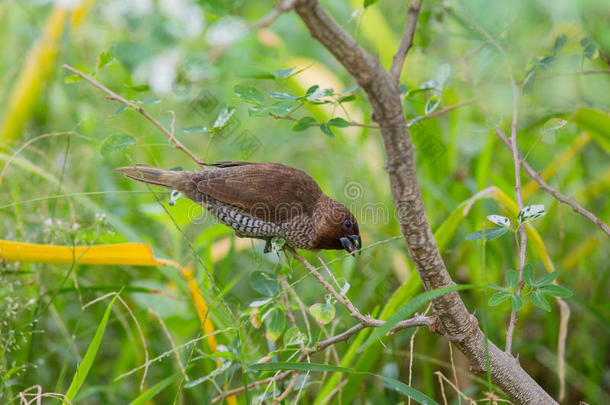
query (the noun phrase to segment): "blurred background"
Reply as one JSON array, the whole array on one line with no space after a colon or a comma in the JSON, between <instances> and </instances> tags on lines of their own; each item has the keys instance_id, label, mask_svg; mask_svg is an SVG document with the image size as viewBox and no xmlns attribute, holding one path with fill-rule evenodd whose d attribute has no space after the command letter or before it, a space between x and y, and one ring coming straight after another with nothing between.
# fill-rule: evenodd
<instances>
[{"instance_id":1,"label":"blurred background","mask_svg":"<svg viewBox=\"0 0 610 405\"><path fill-rule=\"evenodd\" d=\"M0 269L0 403L20 403L19 393L36 384L45 392L65 393L104 315L105 304L83 305L111 291L119 292L139 322L140 332L125 307L115 304L91 371L75 399L82 404L128 403L136 398L153 403L206 403L222 391L267 376L242 372L242 367L268 356L284 362L295 349L286 333L291 324L272 315L286 311L281 291L265 299L251 273L264 270L287 280L305 306L327 303L326 293L301 265L277 254L263 254L263 242L239 239L188 199L171 200L170 192L126 180L112 169L139 162L184 171L198 167L145 118L62 68L67 63L145 109L205 161L235 160L274 161L306 170L326 192L356 213L366 249L357 260L338 252L319 252L359 310L384 319L422 290L395 217L379 131L370 126L310 126L274 116L311 117L321 124L337 118L372 125L369 105L362 90L325 49L317 43L294 13L284 13L267 28L256 24L277 4L271 1L28 1L4 0L0 8L0 238L11 241L73 246L126 242L146 242L157 257L170 259L194 270L225 357L214 357L208 340L191 341L203 334L186 282L174 268L2 262ZM424 1L414 39L400 80L405 110L415 144L418 174L429 220L450 273L457 283L505 285L506 270L519 266L515 240L510 234L484 244L463 239L468 233L491 226L485 216L500 213L516 223L513 162L510 150L493 134L496 127L509 134L513 99L507 62L519 88L519 145L528 162L554 186L609 223L610 77L608 69L610 8L603 1L505 2L465 1ZM533 223L541 239L530 238L527 255L537 277L556 269L559 283L572 291L565 354L564 403L609 403L609 238L590 222L540 189L523 173L524 203L545 205L547 215ZM412 358L412 386L441 402L438 372L457 384L464 394L481 400L490 389L485 379L470 373L466 359L443 338L429 332L408 329L358 352L367 332L311 358L316 363L336 364L408 381ZM329 1L322 2L341 25L388 69L400 39L407 13L407 2ZM524 369L556 399L560 389L558 346L560 314L553 300L548 313L527 302L520 313L513 346ZM376 379L354 374L311 373L298 379L300 387L287 400L295 403L391 404L408 401ZM491 340L503 348L511 304L488 307L489 288L460 293ZM356 324L343 307L335 304L336 314L326 326L310 315L312 344ZM272 392L284 390L280 384L250 390L250 401L271 401ZM299 332L308 334L297 301L289 296ZM150 364L142 392L140 386L145 360L143 336L150 359L171 352ZM176 353L187 368L188 382L171 349L190 342ZM458 393L445 382L444 390L451 403L458 403ZM487 41L485 32L501 45L507 59ZM314 253L303 253L313 265L321 264ZM141 396L158 386L152 399ZM231 401L246 403L244 394Z\"/></svg>"}]
</instances>

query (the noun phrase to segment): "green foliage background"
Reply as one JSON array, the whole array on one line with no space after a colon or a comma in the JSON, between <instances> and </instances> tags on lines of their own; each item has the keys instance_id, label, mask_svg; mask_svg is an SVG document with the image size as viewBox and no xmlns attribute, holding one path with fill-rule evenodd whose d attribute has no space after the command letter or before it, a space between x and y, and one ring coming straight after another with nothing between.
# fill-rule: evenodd
<instances>
[{"instance_id":1,"label":"green foliage background","mask_svg":"<svg viewBox=\"0 0 610 405\"><path fill-rule=\"evenodd\" d=\"M197 169L192 162L136 111L126 110L83 81L72 82L60 65L71 64L120 94L141 104L170 129L174 112L176 136L205 161L234 160L275 161L307 170L327 193L350 207L359 219L365 250L357 260L338 252L320 252L341 283L350 282L348 295L362 312L386 318L422 289L396 223L378 130L359 126L331 127L333 138L316 127L293 132L293 121L248 113L254 106L237 99L234 86L253 87L263 94L266 107L278 100L268 96L269 91L303 95L313 84L340 93L356 83L312 37L294 14L284 14L268 29L250 30L247 25L259 20L274 6L273 2L215 1L151 2L97 2L81 27L64 30L58 57L23 131L0 154L3 165L23 143L43 134L58 134L36 140L13 159L0 185L0 238L9 240L64 245L142 241L151 245L156 256L196 265L196 278L204 291L219 342L232 353L231 365L208 381L187 388L172 355L150 365L145 389L164 381L153 403L206 403L224 383L233 388L267 374L242 373L242 369L272 353L276 362L289 360L285 335L272 344L249 320L251 302L264 297L250 285L249 274L258 269L287 277L306 306L326 303L325 292L303 268L273 254L262 255L263 243L240 241L191 202L180 199L171 207L169 193L125 180L112 169L138 162L169 168ZM505 62L476 27L487 30L503 47L519 87L519 146L536 170L554 169L550 183L609 223L610 82L608 72L608 7L597 1L500 2L470 1L425 1L401 80L406 90L404 104L408 119L418 119L439 100L438 109L475 99L471 104L412 125L419 176L429 222L444 242L443 257L457 284L505 284L505 273L519 264L514 239L508 236L483 244L463 239L469 233L491 225L484 217L496 213L515 218L493 199L477 200L467 217L449 216L460 203L492 185L514 198L514 171L511 153L492 133L498 126L508 133L513 99ZM66 392L77 367L101 321L106 305L81 306L109 291L120 291L141 325L152 359L172 347L149 307L160 313L177 346L201 335L200 325L181 275L167 268L80 266L2 263L0 278L0 402L19 403L18 392L39 383L44 392ZM594 225L539 190L526 198L525 204L544 204L548 214L534 223L559 274L559 282L573 291L566 349L566 402L608 403L608 287L609 239ZM138 397L142 369L119 380L115 378L143 364L144 352L135 326L124 308L115 303L97 357L76 399L78 404L127 403ZM0 2L0 110L4 112L31 45L39 36L53 5L29 1ZM364 10L362 2L323 1L339 22L388 68L407 16L405 2L381 1ZM558 394L558 306L545 313L527 301L520 313L514 347L524 368L552 395ZM409 340L414 330L403 331L358 353L367 332L312 359L317 363L338 364L408 382ZM288 398L299 403L323 403L329 394L336 403L396 403L405 399L372 376L311 372L301 393ZM447 340L421 329L414 340L413 387L440 401L436 370L453 379ZM479 289L460 293L495 343L503 348L510 304L486 307L493 290ZM337 117L370 124L370 108L361 90L354 90L355 100L340 105L307 103L291 114L297 118L311 116L321 123ZM204 341L179 352L193 382L218 368ZM454 349L454 362L460 388L473 398L482 398L488 383L469 373L467 361ZM310 316L315 341L344 330L356 323L339 304L333 321L321 328ZM193 127L212 127L225 104L236 109L224 130L211 133ZM538 278L548 271L530 242L528 258ZM126 134L132 145L118 145L107 137ZM298 307L294 308L299 328L306 331ZM265 386L248 393L252 401L264 392ZM290 77L277 69L305 69ZM212 274L222 298L214 292L207 274ZM266 308L283 306L277 295ZM446 394L456 402L456 393L445 385ZM306 254L313 264L320 263L313 253ZM598 111L592 116L581 112L583 108Z\"/></svg>"}]
</instances>

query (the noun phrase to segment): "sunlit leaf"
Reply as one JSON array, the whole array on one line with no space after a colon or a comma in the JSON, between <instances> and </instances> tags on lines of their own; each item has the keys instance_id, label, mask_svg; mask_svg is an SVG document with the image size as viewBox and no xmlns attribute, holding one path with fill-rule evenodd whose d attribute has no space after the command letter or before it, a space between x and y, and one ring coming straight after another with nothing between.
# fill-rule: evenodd
<instances>
[{"instance_id":1,"label":"sunlit leaf","mask_svg":"<svg viewBox=\"0 0 610 405\"><path fill-rule=\"evenodd\" d=\"M334 319L336 311L334 305L330 303L326 303L322 304L320 303L316 303L309 307L309 312L320 324L324 325L330 323Z\"/></svg>"},{"instance_id":2,"label":"sunlit leaf","mask_svg":"<svg viewBox=\"0 0 610 405\"><path fill-rule=\"evenodd\" d=\"M98 70L115 61L114 57L110 51L102 51L98 56L96 69L98 69Z\"/></svg>"},{"instance_id":3,"label":"sunlit leaf","mask_svg":"<svg viewBox=\"0 0 610 405\"><path fill-rule=\"evenodd\" d=\"M245 102L254 104L259 105L263 104L264 100L264 95L259 91L255 88L251 87L247 87L239 85L235 85L234 88L234 92L239 99Z\"/></svg>"},{"instance_id":4,"label":"sunlit leaf","mask_svg":"<svg viewBox=\"0 0 610 405\"><path fill-rule=\"evenodd\" d=\"M499 215L489 215L488 217L487 215L487 219L497 225L504 227L510 227L511 224L509 218Z\"/></svg>"},{"instance_id":5,"label":"sunlit leaf","mask_svg":"<svg viewBox=\"0 0 610 405\"><path fill-rule=\"evenodd\" d=\"M517 219L519 223L524 223L529 222L546 215L545 207L541 203L536 205L532 205L524 207L518 214Z\"/></svg>"},{"instance_id":6,"label":"sunlit leaf","mask_svg":"<svg viewBox=\"0 0 610 405\"><path fill-rule=\"evenodd\" d=\"M425 107L425 114L427 115L436 110L440 103L440 97L437 95L432 95L427 101Z\"/></svg>"},{"instance_id":7,"label":"sunlit leaf","mask_svg":"<svg viewBox=\"0 0 610 405\"><path fill-rule=\"evenodd\" d=\"M266 326L266 331L265 336L268 340L272 341L276 341L282 334L285 328L285 315L283 310L277 307L273 307L263 318Z\"/></svg>"}]
</instances>

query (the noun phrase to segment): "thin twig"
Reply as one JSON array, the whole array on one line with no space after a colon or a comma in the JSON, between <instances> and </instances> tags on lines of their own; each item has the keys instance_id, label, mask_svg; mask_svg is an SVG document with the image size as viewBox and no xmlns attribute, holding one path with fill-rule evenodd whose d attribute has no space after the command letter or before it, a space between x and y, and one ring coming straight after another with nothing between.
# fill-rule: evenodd
<instances>
[{"instance_id":1,"label":"thin twig","mask_svg":"<svg viewBox=\"0 0 610 405\"><path fill-rule=\"evenodd\" d=\"M258 30L269 26L283 13L291 10L294 6L295 0L283 0L276 5L267 15L257 22L253 24L249 27L254 30Z\"/></svg>"},{"instance_id":2,"label":"thin twig","mask_svg":"<svg viewBox=\"0 0 610 405\"><path fill-rule=\"evenodd\" d=\"M520 163L531 178L539 184L540 188L546 191L562 203L570 206L576 212L582 215L600 228L605 233L610 237L610 227L595 215L580 205L571 197L569 197L561 193L552 187L541 177L539 173L535 170L526 162L521 154L518 154L519 160ZM508 147L511 147L510 141L505 136L501 130L497 129L495 132L496 136L502 140Z\"/></svg>"},{"instance_id":3,"label":"thin twig","mask_svg":"<svg viewBox=\"0 0 610 405\"><path fill-rule=\"evenodd\" d=\"M397 84L399 82L404 62L409 51L413 44L413 40L416 26L421 7L422 0L412 0L409 7L404 31L397 51L393 58L392 64L389 73L394 79Z\"/></svg>"},{"instance_id":4,"label":"thin twig","mask_svg":"<svg viewBox=\"0 0 610 405\"><path fill-rule=\"evenodd\" d=\"M511 133L511 146L513 157L515 176L515 192L519 213L524 207L522 198L521 187L521 167L517 142L518 107L519 97L519 91L509 59L501 45L488 32L471 20L471 22L478 31L485 36L489 43L495 47L501 55L508 74L513 97L512 108ZM517 287L514 294L520 297L524 285L523 276L523 269L525 265L526 256L527 238L525 224L519 224L518 231L520 236L519 247L519 258L518 281ZM505 352L510 355L512 351L512 343L515 327L518 320L517 316L518 312L512 309L506 336Z\"/></svg>"},{"instance_id":5,"label":"thin twig","mask_svg":"<svg viewBox=\"0 0 610 405\"><path fill-rule=\"evenodd\" d=\"M199 165L205 165L205 161L199 158L185 146L157 120L148 113L143 107L132 102L115 93L92 78L85 74L64 63L63 68L79 76L83 79L107 94L107 98L113 100L120 102L127 105L141 114L146 118L165 135L166 135L172 144L178 149L185 153L194 161Z\"/></svg>"},{"instance_id":6,"label":"thin twig","mask_svg":"<svg viewBox=\"0 0 610 405\"><path fill-rule=\"evenodd\" d=\"M558 402L563 403L565 396L565 351L568 327L568 323L570 315L570 309L566 302L559 297L555 297L559 306L560 318L560 323L558 337L558 347L557 351L558 363L558 374L560 386L558 397Z\"/></svg>"},{"instance_id":7,"label":"thin twig","mask_svg":"<svg viewBox=\"0 0 610 405\"><path fill-rule=\"evenodd\" d=\"M444 114L455 109L472 104L478 99L474 98L469 100L456 104L444 107L438 110L436 110L430 113L420 117L417 117L407 122L408 127L413 124L413 123L436 117Z\"/></svg>"},{"instance_id":8,"label":"thin twig","mask_svg":"<svg viewBox=\"0 0 610 405\"><path fill-rule=\"evenodd\" d=\"M379 127L378 125L374 124L370 124L357 122L353 121L349 121L349 125L352 126L356 126L368 128L378 129ZM290 115L279 115L272 113L270 113L271 116L277 119L289 120L293 121L297 121L300 119ZM313 126L319 127L322 123L315 123Z\"/></svg>"}]
</instances>

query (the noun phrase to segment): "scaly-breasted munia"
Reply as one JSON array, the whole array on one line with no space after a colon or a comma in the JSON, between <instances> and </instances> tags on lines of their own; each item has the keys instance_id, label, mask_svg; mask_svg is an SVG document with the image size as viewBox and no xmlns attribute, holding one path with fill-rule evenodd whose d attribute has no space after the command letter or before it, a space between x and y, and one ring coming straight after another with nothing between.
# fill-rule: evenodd
<instances>
[{"instance_id":1,"label":"scaly-breasted munia","mask_svg":"<svg viewBox=\"0 0 610 405\"><path fill-rule=\"evenodd\" d=\"M229 161L207 164L211 169L191 171L171 171L139 164L134 167L125 167L117 169L131 179L175 190L204 207L223 223L235 230L236 236L262 239L266 241L265 252L269 252L271 239L281 236L291 247L310 250L327 249L344 249L353 255L362 248L357 221L352 213L342 204L324 194L316 182L302 170L275 163L234 162Z\"/></svg>"}]
</instances>

